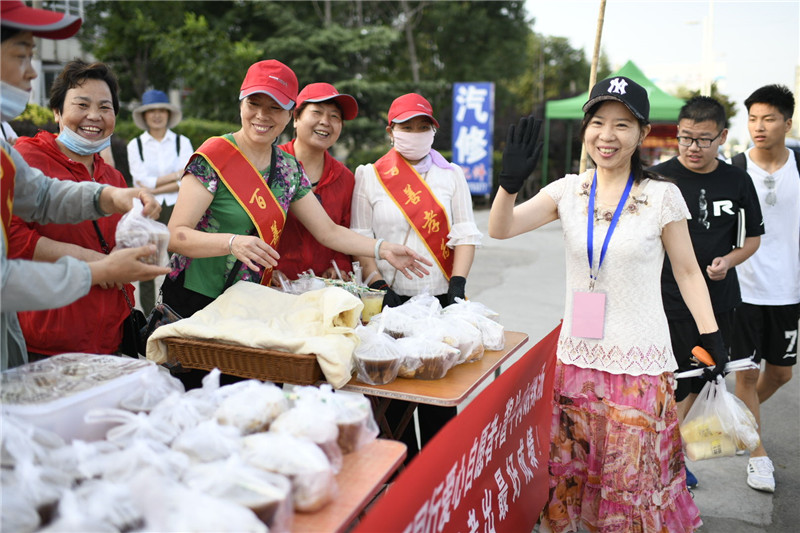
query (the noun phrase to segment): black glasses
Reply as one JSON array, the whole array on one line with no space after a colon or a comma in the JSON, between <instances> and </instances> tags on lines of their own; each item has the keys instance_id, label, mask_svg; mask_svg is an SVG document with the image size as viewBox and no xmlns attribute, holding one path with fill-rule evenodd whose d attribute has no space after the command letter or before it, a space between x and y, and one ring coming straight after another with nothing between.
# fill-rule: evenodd
<instances>
[{"instance_id":1,"label":"black glasses","mask_svg":"<svg viewBox=\"0 0 800 533\"><path fill-rule=\"evenodd\" d=\"M719 138L721 134L724 130L722 130L713 138L695 138L684 136L677 136L678 144L685 147L691 147L693 143L696 143L698 147L702 149L709 148L715 140Z\"/></svg>"}]
</instances>

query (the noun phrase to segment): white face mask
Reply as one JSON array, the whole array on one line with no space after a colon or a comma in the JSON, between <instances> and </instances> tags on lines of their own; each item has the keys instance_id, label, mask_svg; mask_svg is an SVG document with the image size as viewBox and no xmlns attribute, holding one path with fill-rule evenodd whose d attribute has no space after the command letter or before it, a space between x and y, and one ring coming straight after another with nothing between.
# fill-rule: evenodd
<instances>
[{"instance_id":1,"label":"white face mask","mask_svg":"<svg viewBox=\"0 0 800 533\"><path fill-rule=\"evenodd\" d=\"M9 121L13 120L23 113L30 98L30 92L24 90L4 82L0 82L0 109L3 121Z\"/></svg>"},{"instance_id":2,"label":"white face mask","mask_svg":"<svg viewBox=\"0 0 800 533\"><path fill-rule=\"evenodd\" d=\"M64 146L73 152L82 155L90 155L101 151L110 145L111 141L111 135L103 139L95 141L88 140L78 134L69 128L65 126L57 138Z\"/></svg>"},{"instance_id":3,"label":"white face mask","mask_svg":"<svg viewBox=\"0 0 800 533\"><path fill-rule=\"evenodd\" d=\"M411 161L419 160L427 156L432 147L435 133L433 129L423 132L412 132L392 131L394 142L394 147L396 151L405 158Z\"/></svg>"}]
</instances>

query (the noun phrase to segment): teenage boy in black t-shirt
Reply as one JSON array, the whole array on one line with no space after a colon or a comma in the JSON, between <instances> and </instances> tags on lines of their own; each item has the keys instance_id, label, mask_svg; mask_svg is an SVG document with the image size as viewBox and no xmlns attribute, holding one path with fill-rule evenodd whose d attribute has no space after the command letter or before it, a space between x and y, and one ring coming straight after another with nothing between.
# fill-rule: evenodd
<instances>
[{"instance_id":1,"label":"teenage boy in black t-shirt","mask_svg":"<svg viewBox=\"0 0 800 533\"><path fill-rule=\"evenodd\" d=\"M724 107L712 97L698 96L689 100L681 109L678 119L679 156L649 169L673 180L681 191L691 214L688 226L696 257L706 280L717 322L723 335L726 346L730 347L733 324L733 311L741 302L739 284L734 267L750 257L757 249L764 231L761 210L752 181L747 173L717 158L719 148L727 139L727 121ZM669 260L666 256L662 275L662 298L669 325L673 350L680 371L690 369L691 348L700 344L700 334L690 313L680 294ZM681 422L704 384L703 378L678 379L675 391L679 418ZM745 238L742 247L736 247L739 210L744 212ZM687 469L687 485L696 485L696 480Z\"/></svg>"}]
</instances>

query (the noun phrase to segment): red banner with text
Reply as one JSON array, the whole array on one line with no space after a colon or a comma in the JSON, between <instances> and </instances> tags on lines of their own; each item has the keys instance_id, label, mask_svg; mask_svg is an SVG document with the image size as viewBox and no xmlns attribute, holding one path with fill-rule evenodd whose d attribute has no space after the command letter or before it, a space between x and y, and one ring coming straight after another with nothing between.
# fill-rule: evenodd
<instances>
[{"instance_id":1,"label":"red banner with text","mask_svg":"<svg viewBox=\"0 0 800 533\"><path fill-rule=\"evenodd\" d=\"M405 533L532 531L548 496L548 465L556 346L560 329L560 325L497 378L435 436L355 528L355 532L393 531Z\"/></svg>"}]
</instances>

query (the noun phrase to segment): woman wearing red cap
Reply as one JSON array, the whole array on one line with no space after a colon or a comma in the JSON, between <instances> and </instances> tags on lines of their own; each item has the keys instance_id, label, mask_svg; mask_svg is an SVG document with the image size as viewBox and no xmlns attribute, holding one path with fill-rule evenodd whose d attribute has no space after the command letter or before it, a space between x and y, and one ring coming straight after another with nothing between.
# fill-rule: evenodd
<instances>
[{"instance_id":1,"label":"woman wearing red cap","mask_svg":"<svg viewBox=\"0 0 800 533\"><path fill-rule=\"evenodd\" d=\"M454 303L456 298L465 298L466 279L482 236L474 221L471 197L462 168L445 160L432 146L438 123L433 115L431 104L419 94L409 93L394 100L389 110L387 132L393 145L392 149L374 164L359 166L355 174L351 228L362 235L383 238L405 244L435 264L431 274L423 279L411 279L397 275L394 266L366 255L356 258L361 262L364 279L377 275L377 280L369 286L387 290L383 305L396 306L416 295L426 293L436 296L443 307ZM456 413L456 409L424 405L418 406L422 446ZM403 439L409 447L409 458L418 450L413 425L409 424ZM391 409L406 410L402 402L394 401ZM388 411L387 418L394 419L395 415Z\"/></svg>"},{"instance_id":2,"label":"woman wearing red cap","mask_svg":"<svg viewBox=\"0 0 800 533\"><path fill-rule=\"evenodd\" d=\"M639 148L650 131L648 91L631 79L616 76L596 83L583 107L581 138L596 168L552 182L527 202L515 206L516 195L536 165L538 132L542 122L528 116L509 128L498 192L489 217L490 236L500 239L510 238L559 219L565 239L567 281L565 315L558 340L553 395L549 468L549 500L542 514L541 531L568 532L580 531L688 533L701 526L700 514L688 490L674 394L676 364L661 296L661 274L666 251L681 293L702 335L700 342L718 363L707 379L717 379L728 358L715 318L705 280L696 260L687 225L688 210L678 187L643 168Z\"/></svg>"},{"instance_id":3,"label":"woman wearing red cap","mask_svg":"<svg viewBox=\"0 0 800 533\"><path fill-rule=\"evenodd\" d=\"M276 251L289 209L314 238L327 248L353 255L373 254L391 262L407 277L426 275L427 261L407 247L377 239L368 239L334 223L311 192L311 183L296 159L273 144L289 122L297 95L298 85L294 72L278 60L264 60L249 67L239 95L241 128L236 132L207 140L190 159L182 179L178 198L169 225L171 233L172 270L162 287L164 301L181 316L188 317L211 302L236 280L246 280L268 285L280 256Z\"/></svg>"},{"instance_id":4,"label":"woman wearing red cap","mask_svg":"<svg viewBox=\"0 0 800 533\"><path fill-rule=\"evenodd\" d=\"M342 131L343 121L355 119L358 112L357 102L352 96L339 93L334 86L327 83L314 83L306 86L298 95L294 115L294 128L297 136L288 143L281 145L280 149L296 157L311 182L312 191L332 220L339 225L349 228L352 195L354 184L353 173L329 153L329 149L336 143ZM321 246L290 210L278 249L280 259L273 275L281 272L290 279L296 279L299 274L309 269L326 278L335 278L336 273L331 261L335 262L344 278L351 269L350 256Z\"/></svg>"}]
</instances>

